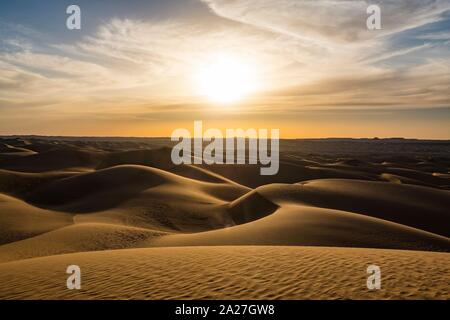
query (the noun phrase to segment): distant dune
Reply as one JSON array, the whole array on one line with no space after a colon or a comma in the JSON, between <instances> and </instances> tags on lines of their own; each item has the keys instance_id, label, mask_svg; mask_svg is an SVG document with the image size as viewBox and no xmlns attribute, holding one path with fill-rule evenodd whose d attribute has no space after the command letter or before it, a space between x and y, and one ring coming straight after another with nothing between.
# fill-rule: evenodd
<instances>
[{"instance_id":1,"label":"distant dune","mask_svg":"<svg viewBox=\"0 0 450 320\"><path fill-rule=\"evenodd\" d=\"M115 299L119 298L134 299L273 299L449 299L450 267L450 147L444 143L396 141L348 140L282 141L280 171L277 176L261 176L256 165L173 165L170 159L170 143L161 139L67 139L28 137L0 140L0 298L7 299ZM366 269L369 264L381 265L384 275L383 290L369 293L365 285ZM65 289L66 266L77 263L83 269L83 290L74 292Z\"/></svg>"}]
</instances>

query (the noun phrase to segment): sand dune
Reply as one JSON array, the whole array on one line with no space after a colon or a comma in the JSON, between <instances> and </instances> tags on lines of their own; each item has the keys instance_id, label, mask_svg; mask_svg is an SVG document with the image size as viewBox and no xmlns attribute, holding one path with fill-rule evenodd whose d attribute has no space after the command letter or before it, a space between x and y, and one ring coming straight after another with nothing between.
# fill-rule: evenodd
<instances>
[{"instance_id":1,"label":"sand dune","mask_svg":"<svg viewBox=\"0 0 450 320\"><path fill-rule=\"evenodd\" d=\"M266 198L262 196L256 191L253 191L246 194L240 198L234 201L229 204L227 209L233 221L237 224L242 224L252 222L271 214L276 211L279 207L275 204Z\"/></svg>"},{"instance_id":2,"label":"sand dune","mask_svg":"<svg viewBox=\"0 0 450 320\"><path fill-rule=\"evenodd\" d=\"M450 218L450 191L441 190L412 185L401 185L377 182L350 180L318 180L314 181L301 183L299 189L294 191L295 197L286 198L283 194L276 196L277 201L290 200L297 201L311 205L359 213L421 229L448 237L450 233L447 224ZM265 189L273 198L274 190L269 188L260 190L263 195Z\"/></svg>"},{"instance_id":3,"label":"sand dune","mask_svg":"<svg viewBox=\"0 0 450 320\"><path fill-rule=\"evenodd\" d=\"M29 155L25 157L15 158L14 161L8 161L9 159L0 160L0 168L23 172L43 172L67 169L73 170L75 169L82 170L94 168L96 167L100 160L101 154L81 150L65 149L64 150L58 149L51 149L46 151Z\"/></svg>"},{"instance_id":4,"label":"sand dune","mask_svg":"<svg viewBox=\"0 0 450 320\"><path fill-rule=\"evenodd\" d=\"M163 232L137 228L108 224L90 223L84 224L76 224L61 228L33 237L6 245L0 246L0 262L25 259L29 258L79 252L104 250L111 249L120 249L134 247L141 242L150 238L164 235Z\"/></svg>"},{"instance_id":5,"label":"sand dune","mask_svg":"<svg viewBox=\"0 0 450 320\"><path fill-rule=\"evenodd\" d=\"M286 205L268 217L246 224L229 228L200 233L180 235L170 235L148 241L150 246L209 246L232 245L261 245L304 246L325 246L348 247L379 248L437 251L443 251L450 252L450 239L430 233L386 221L348 212L313 207L294 205Z\"/></svg>"},{"instance_id":6,"label":"sand dune","mask_svg":"<svg viewBox=\"0 0 450 320\"><path fill-rule=\"evenodd\" d=\"M72 216L68 214L40 209L27 204L17 199L4 195L0 193L0 244L8 243L28 238L53 230L63 227L72 223Z\"/></svg>"},{"instance_id":7,"label":"sand dune","mask_svg":"<svg viewBox=\"0 0 450 320\"><path fill-rule=\"evenodd\" d=\"M31 150L22 147L14 146L4 143L0 143L0 154L3 155L18 156L22 156L35 154L37 153Z\"/></svg>"},{"instance_id":8,"label":"sand dune","mask_svg":"<svg viewBox=\"0 0 450 320\"><path fill-rule=\"evenodd\" d=\"M433 174L434 171L426 172L410 169L398 168L394 168L390 167L386 169L386 173L394 174L400 177L406 181L410 184L425 184L429 186L437 186L435 185L441 186L447 184L447 179Z\"/></svg>"},{"instance_id":9,"label":"sand dune","mask_svg":"<svg viewBox=\"0 0 450 320\"><path fill-rule=\"evenodd\" d=\"M170 142L162 140L45 138L0 138L0 298L30 298L34 299L69 298L162 298L267 299L274 298L297 299L371 299L407 299L411 298L448 299L450 236L450 159L444 146L430 144L424 153L422 144L395 142L391 147L387 142L287 141L282 142L280 173L275 176L261 176L258 165L173 165L170 159ZM385 273L383 290L371 293L365 288L366 266L373 263L381 265ZM70 264L79 264L83 270L83 290L76 292L65 290L65 268Z\"/></svg>"},{"instance_id":10,"label":"sand dune","mask_svg":"<svg viewBox=\"0 0 450 320\"><path fill-rule=\"evenodd\" d=\"M76 217L76 221L85 222L118 223L138 227L157 229L163 231L203 231L225 226L232 223L227 214L227 202L249 192L248 188L223 180L218 183L212 183L189 179L155 168L133 165L124 165L82 174L50 182L34 191L27 200L39 206L65 212L90 214L84 217Z\"/></svg>"},{"instance_id":11,"label":"sand dune","mask_svg":"<svg viewBox=\"0 0 450 320\"><path fill-rule=\"evenodd\" d=\"M144 165L159 168L165 169L175 167L171 160L171 148L161 148L154 150L134 150L115 152L107 154L102 161L98 164L98 169L102 169L122 165Z\"/></svg>"},{"instance_id":12,"label":"sand dune","mask_svg":"<svg viewBox=\"0 0 450 320\"><path fill-rule=\"evenodd\" d=\"M256 189L258 193L277 205L290 204L299 204L314 207L333 209L374 217L439 234L447 237L449 233L447 225L450 218L450 195L449 191L412 185L400 185L393 183L388 183L352 180L321 179L294 184L277 184L267 185Z\"/></svg>"},{"instance_id":13,"label":"sand dune","mask_svg":"<svg viewBox=\"0 0 450 320\"><path fill-rule=\"evenodd\" d=\"M188 248L166 248L121 250L63 255L0 264L0 298L5 299L444 299L450 299L448 288L450 269L450 256L446 254L391 250L290 247L192 247ZM380 265L383 279L380 291L369 291L366 285L367 267L372 264ZM72 264L80 265L82 275L81 290L66 290L66 268Z\"/></svg>"},{"instance_id":14,"label":"sand dune","mask_svg":"<svg viewBox=\"0 0 450 320\"><path fill-rule=\"evenodd\" d=\"M376 180L377 178L376 174L360 171L340 170L337 168L310 166L305 166L289 162L281 161L279 173L275 176L261 176L259 172L259 167L250 165L236 165L232 166L226 165L214 165L208 166L208 170L221 175L240 184L253 188L269 184L281 182L286 183L295 183L301 181L325 178L361 179Z\"/></svg>"},{"instance_id":15,"label":"sand dune","mask_svg":"<svg viewBox=\"0 0 450 320\"><path fill-rule=\"evenodd\" d=\"M87 212L99 211L114 207L136 196L145 190L160 188L169 185L173 188L168 188L167 192L176 193L184 188L183 192L178 192L179 197L187 197L189 192L206 202L214 198L225 199L234 198L248 191L247 188L234 184L213 184L189 179L155 168L133 165L124 165L82 174L53 182L37 190L28 197L29 201L42 205L55 206L60 207L60 210Z\"/></svg>"},{"instance_id":16,"label":"sand dune","mask_svg":"<svg viewBox=\"0 0 450 320\"><path fill-rule=\"evenodd\" d=\"M0 192L14 196L20 198L24 200L27 196L35 190L49 182L69 177L79 173L80 172L61 171L57 171L42 173L30 173L18 172L0 169Z\"/></svg>"}]
</instances>

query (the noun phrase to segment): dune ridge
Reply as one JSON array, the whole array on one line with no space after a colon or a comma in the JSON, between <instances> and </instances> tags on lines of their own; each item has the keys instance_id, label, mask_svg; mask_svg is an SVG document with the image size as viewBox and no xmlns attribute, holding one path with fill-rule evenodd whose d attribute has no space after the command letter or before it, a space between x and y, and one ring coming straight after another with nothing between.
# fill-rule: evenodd
<instances>
[{"instance_id":1,"label":"dune ridge","mask_svg":"<svg viewBox=\"0 0 450 320\"><path fill-rule=\"evenodd\" d=\"M0 298L128 298L212 298L359 299L390 299L405 298L450 299L448 286L441 283L449 283L450 226L450 159L440 150L426 155L415 147L406 144L402 150L412 150L401 155L389 149L383 156L361 151L362 144L355 153L341 154L330 143L286 141L282 144L280 174L276 176L259 176L259 167L248 165L173 165L170 160L170 144L162 140L108 140L9 138L0 140L0 281ZM76 293L64 292L60 282L43 283L68 262L78 263L93 270L87 281L87 291ZM386 291L373 294L364 289L364 265L379 261L390 271ZM108 272L119 274L107 293L103 292L105 281L102 277ZM400 281L405 278L401 270L412 271L412 284L406 285ZM347 270L334 278L336 283L327 286L334 272L340 268ZM176 290L182 286L189 288L185 296ZM153 290L145 289L144 280L150 282ZM196 288L184 281L199 282ZM182 281L176 283L177 275L182 275ZM130 280L125 270L132 270ZM138 270L146 270L140 278ZM169 291L165 285L174 286Z\"/></svg>"}]
</instances>

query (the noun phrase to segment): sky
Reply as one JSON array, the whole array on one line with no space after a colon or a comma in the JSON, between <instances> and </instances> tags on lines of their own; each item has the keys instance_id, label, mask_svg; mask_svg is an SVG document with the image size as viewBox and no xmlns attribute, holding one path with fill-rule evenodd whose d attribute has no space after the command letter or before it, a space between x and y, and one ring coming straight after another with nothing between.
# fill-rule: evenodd
<instances>
[{"instance_id":1,"label":"sky","mask_svg":"<svg viewBox=\"0 0 450 320\"><path fill-rule=\"evenodd\" d=\"M193 122L201 119L208 128L279 129L283 138L368 137L393 137L450 139L450 0L165 0L99 1L2 0L0 6L0 135L23 134L87 136L169 136L177 128L193 129ZM372 3L381 7L382 30L369 30L366 25L367 9ZM66 26L66 8L73 3L81 8L81 30L69 30ZM230 89L242 94L239 99L225 103L212 99L214 95L230 96Z\"/></svg>"}]
</instances>

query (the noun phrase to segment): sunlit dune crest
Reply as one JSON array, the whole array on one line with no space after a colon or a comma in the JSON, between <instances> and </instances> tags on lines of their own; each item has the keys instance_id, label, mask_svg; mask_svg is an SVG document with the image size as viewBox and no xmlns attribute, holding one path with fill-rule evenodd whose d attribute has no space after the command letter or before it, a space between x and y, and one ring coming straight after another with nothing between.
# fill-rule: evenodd
<instances>
[{"instance_id":1,"label":"sunlit dune crest","mask_svg":"<svg viewBox=\"0 0 450 320\"><path fill-rule=\"evenodd\" d=\"M281 140L279 175L261 176L259 166L248 164L172 165L170 139L98 138L23 138L0 139L0 192L0 299L102 299L185 299L200 298L225 299L450 299L447 287L450 272L449 189L450 145L446 143L405 140ZM66 290L66 269L69 264L80 264L83 279L81 290ZM366 288L367 267L375 263L382 268L382 290L370 291Z\"/></svg>"},{"instance_id":2,"label":"sunlit dune crest","mask_svg":"<svg viewBox=\"0 0 450 320\"><path fill-rule=\"evenodd\" d=\"M82 1L68 6L48 0L2 1L0 18L0 299L210 299L214 300L283 299L421 299L450 300L450 0L302 0L179 0L107 1Z\"/></svg>"}]
</instances>

